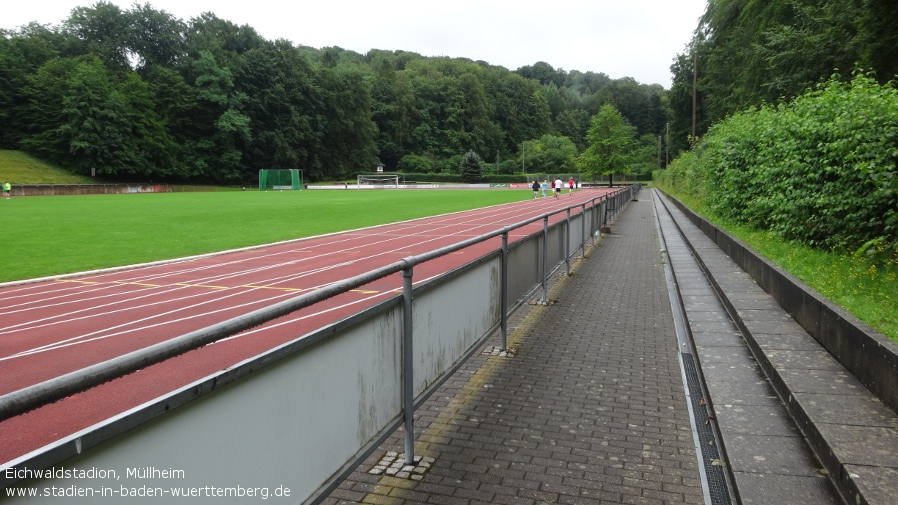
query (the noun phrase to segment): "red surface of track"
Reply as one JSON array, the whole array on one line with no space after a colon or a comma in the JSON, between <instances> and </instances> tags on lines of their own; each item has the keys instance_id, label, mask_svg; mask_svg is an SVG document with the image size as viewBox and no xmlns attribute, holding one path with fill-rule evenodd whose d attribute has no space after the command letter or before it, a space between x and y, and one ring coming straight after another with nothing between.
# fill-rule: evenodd
<instances>
[{"instance_id":1,"label":"red surface of track","mask_svg":"<svg viewBox=\"0 0 898 505\"><path fill-rule=\"evenodd\" d=\"M584 190L569 196L528 201L308 239L237 252L146 267L0 288L0 394L5 394L283 300L402 259L456 243L539 215L598 197L603 190ZM401 287L401 277L394 275L255 329L231 337L0 423L0 462L8 462L55 441L356 312L396 294ZM499 248L498 238L414 267L416 284ZM541 221L510 235L510 241L542 229Z\"/></svg>"}]
</instances>

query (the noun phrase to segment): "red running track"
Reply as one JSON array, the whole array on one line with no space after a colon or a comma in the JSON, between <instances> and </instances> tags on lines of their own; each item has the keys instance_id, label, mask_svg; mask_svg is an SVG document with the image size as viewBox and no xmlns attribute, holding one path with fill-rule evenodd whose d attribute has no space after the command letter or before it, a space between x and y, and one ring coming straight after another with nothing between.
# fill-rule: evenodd
<instances>
[{"instance_id":1,"label":"red running track","mask_svg":"<svg viewBox=\"0 0 898 505\"><path fill-rule=\"evenodd\" d=\"M169 262L164 264L0 288L0 395L68 373L272 304L416 254L420 254L500 229L539 215L594 199L608 190L596 189L550 198L508 204L205 257ZM397 274L256 328L155 365L0 423L0 462L8 462L62 438L366 308L401 291L401 277ZM414 282L420 283L501 247L498 238L416 266ZM541 221L510 234L510 241L543 229Z\"/></svg>"}]
</instances>

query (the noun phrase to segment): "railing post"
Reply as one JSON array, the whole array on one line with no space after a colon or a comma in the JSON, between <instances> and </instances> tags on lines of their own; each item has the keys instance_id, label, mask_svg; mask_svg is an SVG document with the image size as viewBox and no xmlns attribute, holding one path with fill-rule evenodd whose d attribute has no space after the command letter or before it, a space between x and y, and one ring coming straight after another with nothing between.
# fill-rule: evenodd
<instances>
[{"instance_id":1,"label":"railing post","mask_svg":"<svg viewBox=\"0 0 898 505\"><path fill-rule=\"evenodd\" d=\"M590 233L591 241L591 247L595 247L595 232L599 229L597 225L599 219L598 206L595 198L592 202L591 213Z\"/></svg>"},{"instance_id":2,"label":"railing post","mask_svg":"<svg viewBox=\"0 0 898 505\"><path fill-rule=\"evenodd\" d=\"M601 213L600 219L601 227L603 228L607 226L608 215L608 200L607 198L602 201L600 209L600 215Z\"/></svg>"},{"instance_id":3,"label":"railing post","mask_svg":"<svg viewBox=\"0 0 898 505\"><path fill-rule=\"evenodd\" d=\"M580 246L581 250L581 257L585 258L585 253L586 231L586 205L584 202L581 206L581 242Z\"/></svg>"},{"instance_id":4,"label":"railing post","mask_svg":"<svg viewBox=\"0 0 898 505\"><path fill-rule=\"evenodd\" d=\"M542 263L542 302L544 306L548 303L547 294L548 261L548 216L543 217L543 240Z\"/></svg>"},{"instance_id":5,"label":"railing post","mask_svg":"<svg viewBox=\"0 0 898 505\"><path fill-rule=\"evenodd\" d=\"M570 208L566 208L565 235L565 251L566 273L567 276L570 276L570 239L571 241L570 223L571 213Z\"/></svg>"},{"instance_id":6,"label":"railing post","mask_svg":"<svg viewBox=\"0 0 898 505\"><path fill-rule=\"evenodd\" d=\"M405 460L407 465L414 465L414 393L413 370L413 346L412 293L413 267L409 266L402 271L403 283L403 314L402 363L403 401L405 437Z\"/></svg>"},{"instance_id":7,"label":"railing post","mask_svg":"<svg viewBox=\"0 0 898 505\"><path fill-rule=\"evenodd\" d=\"M502 234L501 269L501 295L500 306L501 313L500 317L501 331L501 350L505 351L507 348L507 324L508 292L508 233L507 231Z\"/></svg>"}]
</instances>

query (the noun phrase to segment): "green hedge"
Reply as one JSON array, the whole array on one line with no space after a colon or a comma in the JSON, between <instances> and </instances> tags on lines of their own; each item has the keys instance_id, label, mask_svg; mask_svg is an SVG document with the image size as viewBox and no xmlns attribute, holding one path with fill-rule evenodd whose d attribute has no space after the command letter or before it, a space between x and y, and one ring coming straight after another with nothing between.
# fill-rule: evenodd
<instances>
[{"instance_id":1,"label":"green hedge","mask_svg":"<svg viewBox=\"0 0 898 505\"><path fill-rule=\"evenodd\" d=\"M656 181L703 200L717 215L761 229L773 230L785 238L823 249L863 253L890 261L898 258L898 93L892 84L881 85L867 75L857 74L849 83L841 82L836 76L816 89L786 104L762 107L737 114L712 127L696 148L677 159L668 169L656 172Z\"/></svg>"}]
</instances>

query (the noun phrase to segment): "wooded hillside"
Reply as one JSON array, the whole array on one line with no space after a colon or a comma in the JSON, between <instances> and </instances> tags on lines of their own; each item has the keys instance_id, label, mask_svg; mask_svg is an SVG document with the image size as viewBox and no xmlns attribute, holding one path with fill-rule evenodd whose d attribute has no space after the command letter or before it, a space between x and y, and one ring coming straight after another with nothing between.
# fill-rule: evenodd
<instances>
[{"instance_id":1,"label":"wooded hillside","mask_svg":"<svg viewBox=\"0 0 898 505\"><path fill-rule=\"evenodd\" d=\"M613 79L601 73L560 70L542 61L513 71L481 61L425 57L411 52L371 50L364 55L334 47L315 49L284 40L266 41L250 26L236 24L209 13L184 21L144 3L126 10L102 1L90 7L77 7L60 26L27 25L0 37L0 148L21 149L81 174L115 178L179 182L246 183L254 181L260 168L301 168L307 180L334 180L374 171L376 167L436 172L457 171L463 154L472 150L499 173L521 171L553 170L550 145L584 150L591 118L603 105L613 104L642 138L643 163L649 171L657 164L658 140L668 119L663 87L641 84L630 78Z\"/></svg>"},{"instance_id":2,"label":"wooded hillside","mask_svg":"<svg viewBox=\"0 0 898 505\"><path fill-rule=\"evenodd\" d=\"M668 95L672 111L671 142L673 151L685 149L692 131L693 83L696 91L696 135L700 137L714 123L732 114L754 106L787 102L837 74L840 80L847 83L858 70L868 75L872 72L881 84L895 79L898 68L898 11L893 0L710 0L690 45L671 67L674 83Z\"/></svg>"}]
</instances>

